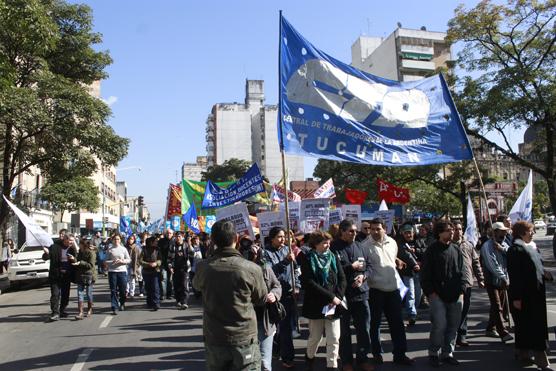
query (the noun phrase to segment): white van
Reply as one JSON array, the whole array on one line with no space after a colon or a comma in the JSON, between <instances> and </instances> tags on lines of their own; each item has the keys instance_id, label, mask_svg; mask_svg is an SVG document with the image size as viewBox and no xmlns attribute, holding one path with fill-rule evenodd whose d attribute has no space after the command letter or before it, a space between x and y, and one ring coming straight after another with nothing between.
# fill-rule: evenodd
<instances>
[{"instance_id":1,"label":"white van","mask_svg":"<svg viewBox=\"0 0 556 371\"><path fill-rule=\"evenodd\" d=\"M11 285L15 283L22 283L26 281L37 280L46 280L49 275L49 261L45 261L41 258L44 252L43 246L28 246L25 242L20 249L13 255L9 265L8 274L8 278ZM51 237L55 243L59 241L59 237L56 235Z\"/></svg>"}]
</instances>

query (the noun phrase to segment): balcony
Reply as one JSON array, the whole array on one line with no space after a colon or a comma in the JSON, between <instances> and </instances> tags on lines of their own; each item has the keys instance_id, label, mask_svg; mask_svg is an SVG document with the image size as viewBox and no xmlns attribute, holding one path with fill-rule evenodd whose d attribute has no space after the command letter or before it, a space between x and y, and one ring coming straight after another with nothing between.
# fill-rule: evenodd
<instances>
[{"instance_id":1,"label":"balcony","mask_svg":"<svg viewBox=\"0 0 556 371\"><path fill-rule=\"evenodd\" d=\"M414 60L408 59L402 59L401 62L401 68L408 70L421 70L434 71L435 69L435 63L431 61Z\"/></svg>"}]
</instances>

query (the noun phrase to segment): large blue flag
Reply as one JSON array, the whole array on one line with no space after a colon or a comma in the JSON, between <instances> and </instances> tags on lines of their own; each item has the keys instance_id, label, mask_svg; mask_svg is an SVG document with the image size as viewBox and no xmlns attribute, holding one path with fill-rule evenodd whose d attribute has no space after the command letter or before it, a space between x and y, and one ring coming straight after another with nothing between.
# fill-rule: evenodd
<instances>
[{"instance_id":1,"label":"large blue flag","mask_svg":"<svg viewBox=\"0 0 556 371\"><path fill-rule=\"evenodd\" d=\"M263 178L256 163L254 163L240 179L226 188L222 188L209 180L206 185L204 197L202 203L202 209L221 207L232 204L236 202L265 191L263 182Z\"/></svg>"},{"instance_id":2,"label":"large blue flag","mask_svg":"<svg viewBox=\"0 0 556 371\"><path fill-rule=\"evenodd\" d=\"M119 232L125 235L127 239L133 232L131 226L131 217L127 216L122 216L121 218L120 216L120 221Z\"/></svg>"},{"instance_id":3,"label":"large blue flag","mask_svg":"<svg viewBox=\"0 0 556 371\"><path fill-rule=\"evenodd\" d=\"M282 17L281 22L280 55L280 96L278 125L282 125L282 132L278 131L286 153L295 155L310 156L332 160L391 166L410 166L452 162L473 158L470 145L444 78L440 75L409 82L392 81L366 73L335 59L313 46Z\"/></svg>"},{"instance_id":4,"label":"large blue flag","mask_svg":"<svg viewBox=\"0 0 556 371\"><path fill-rule=\"evenodd\" d=\"M199 234L201 231L199 227L199 223L195 208L195 205L192 203L189 208L187 212L183 215L183 219L186 224L190 230L194 232L195 234Z\"/></svg>"}]
</instances>

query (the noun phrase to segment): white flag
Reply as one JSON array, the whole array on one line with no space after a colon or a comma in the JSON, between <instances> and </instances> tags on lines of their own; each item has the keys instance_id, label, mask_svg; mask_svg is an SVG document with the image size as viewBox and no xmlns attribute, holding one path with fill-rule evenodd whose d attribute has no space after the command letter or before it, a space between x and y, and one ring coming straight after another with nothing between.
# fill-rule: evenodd
<instances>
[{"instance_id":1,"label":"white flag","mask_svg":"<svg viewBox=\"0 0 556 371\"><path fill-rule=\"evenodd\" d=\"M26 228L26 242L28 246L37 246L50 247L54 243L50 235L33 220L27 215L12 203L4 196L5 202L9 205L20 220Z\"/></svg>"},{"instance_id":2,"label":"white flag","mask_svg":"<svg viewBox=\"0 0 556 371\"><path fill-rule=\"evenodd\" d=\"M465 239L471 243L474 248L477 245L479 233L478 234L477 224L472 202L469 194L468 194L467 217L467 224L465 232Z\"/></svg>"},{"instance_id":3,"label":"white flag","mask_svg":"<svg viewBox=\"0 0 556 371\"><path fill-rule=\"evenodd\" d=\"M512 208L509 214L510 218L513 224L521 220L532 222L532 212L533 190L533 182L532 169L530 171L527 184L521 193L519 197Z\"/></svg>"},{"instance_id":4,"label":"white flag","mask_svg":"<svg viewBox=\"0 0 556 371\"><path fill-rule=\"evenodd\" d=\"M388 210L387 204L386 204L385 200L382 200L379 207L379 211L384 211Z\"/></svg>"},{"instance_id":5,"label":"white flag","mask_svg":"<svg viewBox=\"0 0 556 371\"><path fill-rule=\"evenodd\" d=\"M336 197L335 190L332 177L330 179L326 181L323 185L314 192L314 198L332 198Z\"/></svg>"}]
</instances>

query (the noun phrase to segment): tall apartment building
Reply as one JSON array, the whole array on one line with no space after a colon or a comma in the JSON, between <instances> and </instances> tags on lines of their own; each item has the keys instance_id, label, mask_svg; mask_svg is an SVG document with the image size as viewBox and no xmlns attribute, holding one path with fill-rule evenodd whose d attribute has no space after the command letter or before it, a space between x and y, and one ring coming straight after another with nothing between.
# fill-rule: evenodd
<instances>
[{"instance_id":1,"label":"tall apartment building","mask_svg":"<svg viewBox=\"0 0 556 371\"><path fill-rule=\"evenodd\" d=\"M354 42L351 48L352 54L352 65L361 70L387 79L399 81L413 81L422 78L436 69L452 59L450 48L445 41L446 33L442 32L427 31L424 26L419 30L401 28L401 25L386 38L361 36Z\"/></svg>"},{"instance_id":2,"label":"tall apartment building","mask_svg":"<svg viewBox=\"0 0 556 371\"><path fill-rule=\"evenodd\" d=\"M281 157L279 149L277 126L277 105L264 105L264 80L246 80L245 91L245 103L218 103L213 106L211 113L208 117L206 127L206 144L208 166L221 164L231 158L235 158L257 163L263 173L271 183L279 181L282 177ZM304 167L303 158L296 156L286 156L288 175L289 180L304 180Z\"/></svg>"},{"instance_id":3,"label":"tall apartment building","mask_svg":"<svg viewBox=\"0 0 556 371\"><path fill-rule=\"evenodd\" d=\"M208 166L208 161L207 156L196 156L196 163L183 163L182 168L182 179L187 179L196 181L200 181L202 177L202 173L207 170ZM208 139L208 133L207 135L207 141Z\"/></svg>"}]
</instances>

